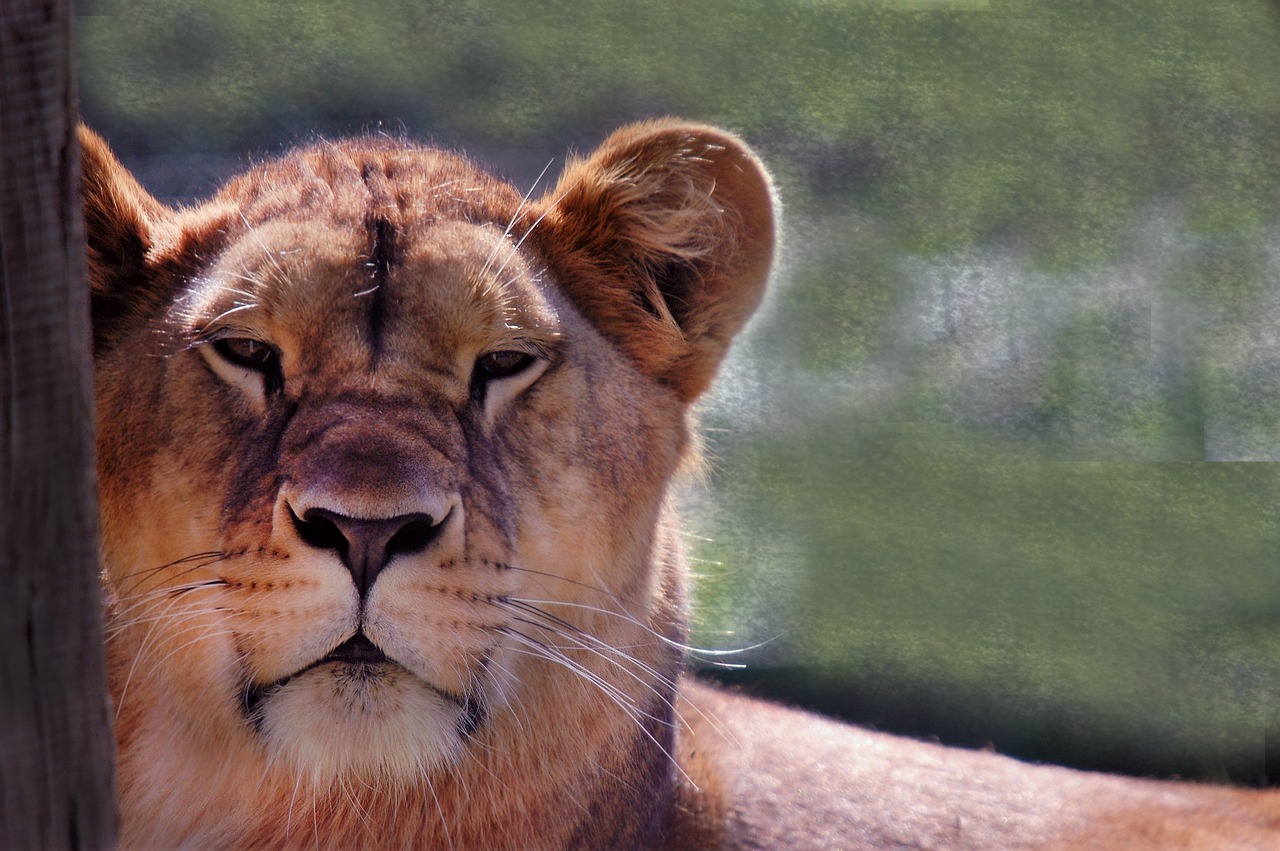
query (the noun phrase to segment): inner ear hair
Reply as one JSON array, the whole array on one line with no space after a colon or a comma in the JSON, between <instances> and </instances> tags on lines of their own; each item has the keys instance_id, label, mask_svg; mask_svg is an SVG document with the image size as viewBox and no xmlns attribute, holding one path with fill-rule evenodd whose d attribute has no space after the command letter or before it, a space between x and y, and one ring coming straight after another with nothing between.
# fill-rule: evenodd
<instances>
[{"instance_id":1,"label":"inner ear hair","mask_svg":"<svg viewBox=\"0 0 1280 851\"><path fill-rule=\"evenodd\" d=\"M226 241L229 223L238 214L235 205L220 197L180 212L163 205L144 189L97 134L82 125L77 129L81 152L81 179L95 351L101 353L135 321L162 307L182 278L191 274Z\"/></svg>"},{"instance_id":2,"label":"inner ear hair","mask_svg":"<svg viewBox=\"0 0 1280 851\"><path fill-rule=\"evenodd\" d=\"M81 152L81 179L89 261L90 285L95 296L110 296L128 281L142 273L148 252L152 247L155 227L172 215L171 211L150 195L117 159L105 141L93 131L83 125L77 129Z\"/></svg>"},{"instance_id":3,"label":"inner ear hair","mask_svg":"<svg viewBox=\"0 0 1280 851\"><path fill-rule=\"evenodd\" d=\"M760 302L773 257L775 238L774 198L768 173L743 141L723 130L671 120L635 124L613 133L591 156L571 162L558 184L532 212L532 220L543 219L531 233L578 307L643 369L690 401L707 387L730 342Z\"/></svg>"}]
</instances>

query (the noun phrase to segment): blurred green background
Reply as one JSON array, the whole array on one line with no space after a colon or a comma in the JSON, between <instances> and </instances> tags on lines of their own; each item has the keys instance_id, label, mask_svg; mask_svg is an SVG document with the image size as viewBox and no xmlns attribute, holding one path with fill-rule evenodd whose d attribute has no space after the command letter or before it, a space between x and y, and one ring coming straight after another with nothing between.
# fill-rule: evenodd
<instances>
[{"instance_id":1,"label":"blurred green background","mask_svg":"<svg viewBox=\"0 0 1280 851\"><path fill-rule=\"evenodd\" d=\"M76 23L83 112L151 189L170 202L194 199L254 160L315 137L384 130L465 148L526 188L551 158L589 148L618 123L669 112L733 127L758 147L776 174L786 221L785 249L770 300L732 355L704 412L713 464L709 487L688 500L701 610L694 641L707 648L748 648L721 677L882 728L1087 767L1264 784L1280 770L1280 476L1280 362L1280 11L1272 2L1181 0L742 0L732 3L566 0L85 0Z\"/></svg>"}]
</instances>

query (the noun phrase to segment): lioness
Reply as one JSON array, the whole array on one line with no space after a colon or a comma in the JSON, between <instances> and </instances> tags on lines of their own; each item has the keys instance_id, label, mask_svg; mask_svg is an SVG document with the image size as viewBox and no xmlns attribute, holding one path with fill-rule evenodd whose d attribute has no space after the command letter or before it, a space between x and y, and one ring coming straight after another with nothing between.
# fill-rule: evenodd
<instances>
[{"instance_id":1,"label":"lioness","mask_svg":"<svg viewBox=\"0 0 1280 851\"><path fill-rule=\"evenodd\" d=\"M875 734L716 691L685 677L686 574L670 494L673 475L697 453L689 406L707 387L732 338L759 303L774 252L775 204L767 171L738 137L709 127L663 120L621 128L538 198L522 194L455 155L380 138L318 144L249 170L201 206L173 211L147 195L92 132L81 133L97 368L98 449L111 685L118 741L123 845L142 848L359 847L483 849L755 848L1280 847L1279 809L1258 793L1097 776Z\"/></svg>"}]
</instances>

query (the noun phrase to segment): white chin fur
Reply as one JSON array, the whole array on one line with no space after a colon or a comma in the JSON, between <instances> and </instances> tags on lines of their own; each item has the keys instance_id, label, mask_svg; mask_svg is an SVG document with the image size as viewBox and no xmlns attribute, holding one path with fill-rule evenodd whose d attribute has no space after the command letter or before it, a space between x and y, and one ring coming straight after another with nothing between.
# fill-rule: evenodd
<instances>
[{"instance_id":1,"label":"white chin fur","mask_svg":"<svg viewBox=\"0 0 1280 851\"><path fill-rule=\"evenodd\" d=\"M406 782L419 779L427 772L456 758L462 743L459 729L460 707L433 691L405 670L385 665L369 670L331 663L305 673L286 683L263 702L261 730L273 759L305 774L315 786L326 787L353 777L372 784Z\"/></svg>"}]
</instances>

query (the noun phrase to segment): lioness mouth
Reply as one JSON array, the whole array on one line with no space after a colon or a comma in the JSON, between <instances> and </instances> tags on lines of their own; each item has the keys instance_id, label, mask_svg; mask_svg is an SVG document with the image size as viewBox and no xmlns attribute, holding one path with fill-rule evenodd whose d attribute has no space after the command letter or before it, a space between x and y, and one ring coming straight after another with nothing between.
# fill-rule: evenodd
<instances>
[{"instance_id":1,"label":"lioness mouth","mask_svg":"<svg viewBox=\"0 0 1280 851\"><path fill-rule=\"evenodd\" d=\"M357 633L315 664L322 664L328 662L337 662L351 664L371 664L390 661L386 655L361 632Z\"/></svg>"},{"instance_id":2,"label":"lioness mouth","mask_svg":"<svg viewBox=\"0 0 1280 851\"><path fill-rule=\"evenodd\" d=\"M371 641L361 630L323 657L292 673L272 682L251 685L243 691L242 704L246 718L257 728L262 723L262 705L266 699L292 681L312 670L328 663L336 663L352 667L351 674L358 678L377 677L375 666L387 665L402 668ZM425 681L419 682L444 699L458 706L461 711L458 727L462 735L471 735L482 725L487 715L487 710L482 700L471 694L455 694Z\"/></svg>"},{"instance_id":3,"label":"lioness mouth","mask_svg":"<svg viewBox=\"0 0 1280 851\"><path fill-rule=\"evenodd\" d=\"M266 683L252 684L244 691L243 705L246 716L256 724L261 718L261 705L266 698L293 680L319 666L333 662L360 667L366 670L379 663L394 664L364 633L359 631L350 638L335 648L327 655L277 680Z\"/></svg>"}]
</instances>

